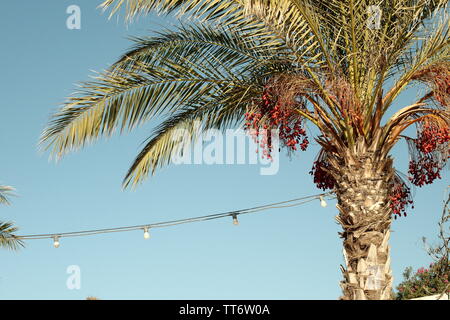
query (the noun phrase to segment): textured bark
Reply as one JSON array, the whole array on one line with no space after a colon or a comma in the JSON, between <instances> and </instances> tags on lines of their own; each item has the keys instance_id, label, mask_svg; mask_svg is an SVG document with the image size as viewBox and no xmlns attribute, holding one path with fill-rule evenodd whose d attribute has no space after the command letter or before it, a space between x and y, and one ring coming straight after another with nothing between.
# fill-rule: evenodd
<instances>
[{"instance_id":1,"label":"textured bark","mask_svg":"<svg viewBox=\"0 0 450 320\"><path fill-rule=\"evenodd\" d=\"M336 193L338 201L337 206L339 213L336 219L343 229L340 235L343 239L345 267L341 266L344 279L341 283L343 295L340 299L351 300L385 300L391 298L392 286L393 279L390 267L390 249L388 242L390 236L391 212L389 201L390 183L393 177L392 159L381 156L360 140L351 150L346 150L342 157L330 159L330 163L333 167L331 174L336 178Z\"/></svg>"}]
</instances>

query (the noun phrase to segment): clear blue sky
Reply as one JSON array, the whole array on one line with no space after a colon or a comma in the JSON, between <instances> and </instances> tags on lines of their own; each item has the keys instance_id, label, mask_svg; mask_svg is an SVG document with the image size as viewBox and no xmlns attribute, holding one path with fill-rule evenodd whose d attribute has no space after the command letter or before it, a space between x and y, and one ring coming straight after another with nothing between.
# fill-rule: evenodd
<instances>
[{"instance_id":1,"label":"clear blue sky","mask_svg":"<svg viewBox=\"0 0 450 320\"><path fill-rule=\"evenodd\" d=\"M96 8L101 0L29 1L2 1L0 7L1 59L0 182L15 186L19 196L13 199L13 206L0 208L0 220L13 220L20 228L20 234L49 233L139 224L176 219L243 208L318 193L308 173L318 150L314 145L305 153L298 153L291 160L283 155L278 175L261 176L257 165L171 166L161 170L135 191L121 191L121 180L143 141L151 131L151 126L143 126L133 133L102 140L79 152L70 155L57 164L48 160L48 154L37 153L38 138L50 115L75 88L74 84L93 74L89 70L101 70L117 59L131 44L126 36L147 34L174 21L163 17L147 16L128 26L120 19L109 19ZM333 219L336 212L333 201L324 209L315 202L302 206L240 217L240 227L235 227L226 219L155 230L151 240L144 240L141 232L136 232L87 237L62 239L60 249L54 249L50 240L29 241L26 248L18 252L0 251L0 299L83 299L90 294L105 299L336 299L340 294L341 241L336 234L340 229ZM422 235L435 239L445 186L449 183L448 169L442 179L431 186L416 190L416 207L407 218L397 219L392 226L392 264L397 284L405 267L411 265L417 268L430 262L421 244ZM66 9L71 3L81 7L81 30L67 30L66 25ZM66 286L66 267L77 264L81 269L81 290L69 290ZM397 167L404 172L407 165L406 145L402 145L394 151ZM402 97L399 106L409 101L407 94Z\"/></svg>"}]
</instances>

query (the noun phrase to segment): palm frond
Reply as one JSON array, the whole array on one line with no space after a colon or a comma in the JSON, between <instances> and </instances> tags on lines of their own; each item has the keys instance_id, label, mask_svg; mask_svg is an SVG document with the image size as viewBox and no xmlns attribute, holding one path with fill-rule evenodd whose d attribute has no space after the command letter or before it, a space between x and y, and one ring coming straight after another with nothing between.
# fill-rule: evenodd
<instances>
[{"instance_id":1,"label":"palm frond","mask_svg":"<svg viewBox=\"0 0 450 320\"><path fill-rule=\"evenodd\" d=\"M60 157L67 152L81 147L102 135L111 135L117 127L121 130L130 129L147 121L152 117L164 113L174 112L181 106L194 103L197 99L212 96L220 86L237 84L253 68L271 63L270 57L276 54L277 47L271 46L267 49L262 45L255 45L242 35L235 31L223 29L214 31L203 26L200 30L193 28L182 28L177 33L167 32L164 41L161 36L156 39L139 39L139 49L134 48L122 58L109 70L99 75L95 81L82 83L80 92L69 99L65 106L53 116L50 123L41 136L40 144L46 149L52 146L52 154ZM279 53L283 55L284 49L280 48ZM184 39L184 41L177 41L173 38Z\"/></svg>"},{"instance_id":2,"label":"palm frond","mask_svg":"<svg viewBox=\"0 0 450 320\"><path fill-rule=\"evenodd\" d=\"M278 41L283 41L292 51L302 63L317 67L325 63L330 68L334 67L329 57L329 49L325 44L326 39L320 26L326 23L318 12L314 1L280 0L188 0L184 1L178 0L155 0L141 1L131 0L125 1L107 0L100 5L104 10L111 9L111 15L116 13L122 6L126 6L126 17L131 20L135 15L146 14L153 10L164 13L168 13L178 10L179 16L190 15L202 20L202 24L206 21L213 21L216 25L233 26L240 30L252 30Z\"/></svg>"},{"instance_id":3,"label":"palm frond","mask_svg":"<svg viewBox=\"0 0 450 320\"><path fill-rule=\"evenodd\" d=\"M167 30L156 32L154 36L148 37L137 37L131 38L135 44L131 49L112 65L111 70L121 71L126 70L133 70L142 66L164 66L166 61L175 61L181 57L186 60L198 61L206 51L210 55L221 59L223 65L227 65L229 69L236 65L250 64L257 67L260 63L267 65L267 61L292 60L292 51L280 41L275 41L261 33L244 31L229 27L213 26L206 24L200 25L182 25L174 30Z\"/></svg>"},{"instance_id":4,"label":"palm frond","mask_svg":"<svg viewBox=\"0 0 450 320\"><path fill-rule=\"evenodd\" d=\"M383 135L382 142L385 153L389 152L400 138L402 133L409 127L413 125L419 130L424 122L431 122L439 128L449 128L450 124L450 114L447 110L439 109L427 106L425 102L421 102L401 109L391 117L383 128ZM402 136L408 141L412 141L412 138L406 136ZM411 148L409 148L411 154Z\"/></svg>"},{"instance_id":5,"label":"palm frond","mask_svg":"<svg viewBox=\"0 0 450 320\"><path fill-rule=\"evenodd\" d=\"M14 188L9 186L1 186L0 184L0 204L9 204L9 196L11 196L13 191L14 191Z\"/></svg>"},{"instance_id":6,"label":"palm frond","mask_svg":"<svg viewBox=\"0 0 450 320\"><path fill-rule=\"evenodd\" d=\"M153 174L157 168L167 165L177 156L195 143L203 131L209 129L216 129L223 130L234 126L242 121L249 101L255 96L255 91L260 94L260 89L255 86L249 81L246 89L244 85L228 88L221 93L221 96L209 101L200 101L195 105L191 106L187 106L168 118L155 129L128 171L123 182L123 187L135 186L144 180L149 174Z\"/></svg>"},{"instance_id":7,"label":"palm frond","mask_svg":"<svg viewBox=\"0 0 450 320\"><path fill-rule=\"evenodd\" d=\"M415 48L405 51L400 55L392 66L396 70L402 71L397 81L383 99L385 111L389 107L397 96L406 88L408 84L415 80L421 80L417 75L423 70L439 64L448 63L450 56L450 16L448 14L441 16L441 22L434 22L423 27L421 36L423 41L415 41Z\"/></svg>"},{"instance_id":8,"label":"palm frond","mask_svg":"<svg viewBox=\"0 0 450 320\"><path fill-rule=\"evenodd\" d=\"M18 228L14 226L12 222L1 222L0 220L0 247L1 247L12 250L17 250L22 247L24 247L24 243L20 238L13 234L18 230Z\"/></svg>"}]
</instances>

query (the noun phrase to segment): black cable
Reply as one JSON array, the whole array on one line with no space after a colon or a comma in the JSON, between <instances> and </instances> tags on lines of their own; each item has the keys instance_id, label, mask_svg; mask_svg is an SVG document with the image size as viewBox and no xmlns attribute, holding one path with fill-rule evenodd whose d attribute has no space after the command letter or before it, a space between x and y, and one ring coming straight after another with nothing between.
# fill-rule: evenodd
<instances>
[{"instance_id":1,"label":"black cable","mask_svg":"<svg viewBox=\"0 0 450 320\"><path fill-rule=\"evenodd\" d=\"M89 230L69 232L59 233L40 234L16 236L18 239L27 240L69 237L85 236L108 233L132 231L147 228L154 228L167 227L181 224L197 222L217 219L230 216L232 217L243 214L253 213L274 208L280 208L296 206L330 195L332 193L325 193L321 194L303 197L254 207L221 213L189 218L163 222L121 227ZM307 200L299 203L294 203L302 200ZM285 205L292 202L293 204Z\"/></svg>"}]
</instances>

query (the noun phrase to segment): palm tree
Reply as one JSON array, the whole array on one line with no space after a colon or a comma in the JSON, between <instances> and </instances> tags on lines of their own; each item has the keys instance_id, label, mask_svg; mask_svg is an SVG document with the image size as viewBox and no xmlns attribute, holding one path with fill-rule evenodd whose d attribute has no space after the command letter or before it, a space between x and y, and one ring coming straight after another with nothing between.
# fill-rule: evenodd
<instances>
[{"instance_id":1,"label":"palm tree","mask_svg":"<svg viewBox=\"0 0 450 320\"><path fill-rule=\"evenodd\" d=\"M4 222L0 221L0 247L7 248L7 249L16 250L24 246L23 241L13 234L19 229L13 226L12 222ZM8 205L10 203L8 197L14 189L14 188L7 186L0 186L0 204L4 204Z\"/></svg>"},{"instance_id":2,"label":"palm tree","mask_svg":"<svg viewBox=\"0 0 450 320\"><path fill-rule=\"evenodd\" d=\"M117 129L130 130L151 120L164 117L132 164L123 181L124 187L135 186L156 169L169 163L178 147L179 128L192 132L184 142L196 139L198 124L204 130L212 128L223 129L243 124L263 144L265 155L270 156L274 144L266 129L278 129L281 142L289 151L307 148L309 142L304 127L307 122L318 130L315 139L321 147L311 173L318 188L333 190L337 197L338 221L342 227L345 267L341 266L343 299L390 299L392 283L388 242L392 217L403 214L411 199L408 185L395 170L390 152L399 140L406 140L411 157L408 175L411 183L421 186L436 180L448 157L450 112L450 80L448 0L126 0L106 0L101 6L115 14L122 6L126 6L126 17L130 19L153 10L195 18L194 22L147 37L134 38L134 46L104 72L98 74L94 81L82 82L80 91L69 98L63 107L55 113L41 137L40 145L58 158L102 136L109 136ZM425 91L409 106L397 106L398 96L411 85L417 85ZM407 136L407 128L417 128L417 137Z\"/></svg>"}]
</instances>

